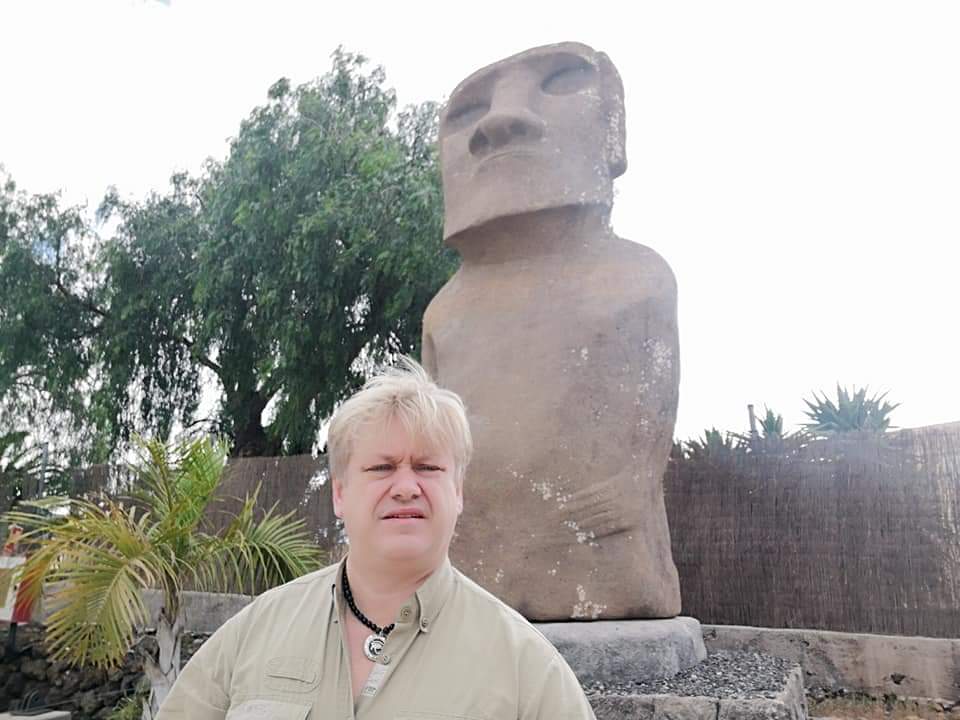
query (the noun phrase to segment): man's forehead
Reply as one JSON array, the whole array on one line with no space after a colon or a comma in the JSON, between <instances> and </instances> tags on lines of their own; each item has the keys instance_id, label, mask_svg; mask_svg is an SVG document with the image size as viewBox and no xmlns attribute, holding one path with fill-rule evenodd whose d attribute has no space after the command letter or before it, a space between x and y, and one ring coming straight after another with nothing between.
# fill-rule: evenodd
<instances>
[{"instance_id":1,"label":"man's forehead","mask_svg":"<svg viewBox=\"0 0 960 720\"><path fill-rule=\"evenodd\" d=\"M436 439L428 437L426 433L407 427L398 419L384 418L364 423L360 428L354 444L354 453L359 451L369 456L395 457L409 453L419 457L440 453L443 449L440 442Z\"/></svg>"},{"instance_id":2,"label":"man's forehead","mask_svg":"<svg viewBox=\"0 0 960 720\"><path fill-rule=\"evenodd\" d=\"M451 99L463 92L495 79L513 66L525 64L534 65L540 62L559 56L576 56L592 64L596 64L597 52L585 44L573 42L564 42L539 47L527 50L491 64L475 72L459 83L451 95Z\"/></svg>"}]
</instances>

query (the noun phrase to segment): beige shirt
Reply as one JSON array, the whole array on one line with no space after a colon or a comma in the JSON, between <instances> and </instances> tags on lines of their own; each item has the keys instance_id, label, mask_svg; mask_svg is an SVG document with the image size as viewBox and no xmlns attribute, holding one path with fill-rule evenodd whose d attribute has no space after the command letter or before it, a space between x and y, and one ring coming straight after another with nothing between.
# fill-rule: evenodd
<instances>
[{"instance_id":1,"label":"beige shirt","mask_svg":"<svg viewBox=\"0 0 960 720\"><path fill-rule=\"evenodd\" d=\"M520 615L453 568L447 560L402 607L384 648L355 704L343 628L345 605L338 583L343 563L322 569L267 592L225 623L201 648L183 670L159 713L158 720L253 720L352 720L593 720L594 714L573 672L550 642Z\"/></svg>"}]
</instances>

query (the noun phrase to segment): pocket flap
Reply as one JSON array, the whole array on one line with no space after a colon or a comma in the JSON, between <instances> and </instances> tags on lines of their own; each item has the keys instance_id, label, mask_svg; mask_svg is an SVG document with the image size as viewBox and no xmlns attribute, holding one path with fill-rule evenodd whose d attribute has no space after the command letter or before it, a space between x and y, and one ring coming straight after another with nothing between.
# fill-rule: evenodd
<instances>
[{"instance_id":1,"label":"pocket flap","mask_svg":"<svg viewBox=\"0 0 960 720\"><path fill-rule=\"evenodd\" d=\"M306 683L313 683L317 680L318 672L314 661L309 658L290 656L271 658L266 665L266 672L268 676L295 680Z\"/></svg>"}]
</instances>

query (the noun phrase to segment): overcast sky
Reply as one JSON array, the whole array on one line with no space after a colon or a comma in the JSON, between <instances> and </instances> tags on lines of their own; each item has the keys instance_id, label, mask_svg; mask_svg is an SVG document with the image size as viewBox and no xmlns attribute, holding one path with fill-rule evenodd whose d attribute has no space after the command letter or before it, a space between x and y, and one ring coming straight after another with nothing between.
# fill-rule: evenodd
<instances>
[{"instance_id":1,"label":"overcast sky","mask_svg":"<svg viewBox=\"0 0 960 720\"><path fill-rule=\"evenodd\" d=\"M444 99L460 79L489 62L538 44L578 40L608 53L623 77L626 95L629 168L618 182L614 226L619 235L651 246L667 258L678 278L682 379L677 435L688 438L709 426L744 431L749 401L782 412L791 428L804 420L802 398L837 383L867 385L902 403L893 416L896 425L909 427L960 420L960 2L821 2L603 2L371 3L112 0L3 0L0 6L0 163L30 193L61 189L67 201L97 203L111 183L133 198L164 187L173 170L198 171L206 156L224 157L228 139L279 76L301 83L325 72L337 45L363 53L384 68L402 103Z\"/></svg>"}]
</instances>

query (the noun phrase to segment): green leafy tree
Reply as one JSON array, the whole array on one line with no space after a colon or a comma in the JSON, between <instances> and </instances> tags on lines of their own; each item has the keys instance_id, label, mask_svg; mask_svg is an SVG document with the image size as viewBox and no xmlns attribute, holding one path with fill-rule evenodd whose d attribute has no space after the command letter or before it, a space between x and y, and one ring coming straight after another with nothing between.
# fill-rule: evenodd
<instances>
[{"instance_id":1,"label":"green leafy tree","mask_svg":"<svg viewBox=\"0 0 960 720\"><path fill-rule=\"evenodd\" d=\"M890 413L900 405L885 402L886 393L867 397L867 387L859 389L854 386L851 393L837 384L837 403L827 397L825 393L821 396L814 392L812 400L804 399L808 409L804 412L811 420L803 426L812 435L828 436L851 431L882 432L891 427Z\"/></svg>"},{"instance_id":2,"label":"green leafy tree","mask_svg":"<svg viewBox=\"0 0 960 720\"><path fill-rule=\"evenodd\" d=\"M103 497L99 502L73 500L68 516L13 511L5 518L29 529L23 541L36 544L21 573L31 598L37 599L44 583L60 583L51 592L51 604L57 608L46 621L46 639L54 658L106 668L118 667L131 647L139 650L152 691L144 706L144 718L153 717L179 673L183 591L185 587L255 593L318 568L321 554L305 531L303 520L294 520L293 513L279 516L270 511L257 521L254 514L256 496L247 498L239 514L225 530L215 535L204 531L203 517L222 478L227 456L225 446L205 440L186 441L171 449L157 441L143 443L134 471L138 475L137 491L127 502ZM158 590L163 598L157 617L149 617L143 591L150 587ZM149 652L141 642L143 626L156 626L157 653ZM35 508L44 509L63 498L35 501Z\"/></svg>"},{"instance_id":3,"label":"green leafy tree","mask_svg":"<svg viewBox=\"0 0 960 720\"><path fill-rule=\"evenodd\" d=\"M101 239L78 209L60 209L56 197L19 195L9 182L0 206L0 398L17 397L17 411L70 418L89 459L101 460L133 432L167 437L173 427L199 421L231 439L234 455L292 454L309 451L332 408L363 382L365 369L395 353L418 354L422 310L456 268L455 254L441 244L442 200L435 148L438 108L431 102L399 112L381 68L368 70L364 58L338 50L329 74L295 89L284 79L269 88L268 102L244 120L224 162L209 161L202 177L173 176L169 191L135 203L108 192L97 216L115 230ZM212 419L196 419L200 387L216 387L220 401Z\"/></svg>"}]
</instances>

